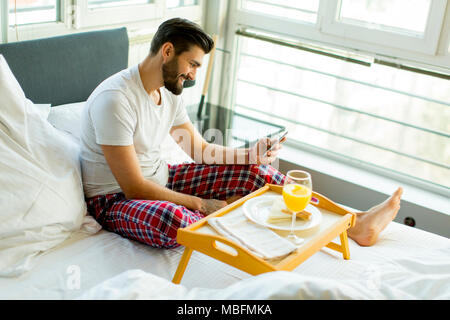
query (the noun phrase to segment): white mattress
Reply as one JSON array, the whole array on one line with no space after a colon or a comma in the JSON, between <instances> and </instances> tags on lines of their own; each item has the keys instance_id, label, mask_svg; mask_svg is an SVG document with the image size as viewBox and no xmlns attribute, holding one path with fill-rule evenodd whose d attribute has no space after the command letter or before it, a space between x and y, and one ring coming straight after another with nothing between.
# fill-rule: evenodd
<instances>
[{"instance_id":1,"label":"white mattress","mask_svg":"<svg viewBox=\"0 0 450 320\"><path fill-rule=\"evenodd\" d=\"M0 278L0 299L70 299L77 298L92 288L115 276L119 276L128 270L141 270L168 280L172 279L183 251L182 247L171 250L157 249L123 238L118 235L103 230L93 235L77 233L60 245L37 258L36 264L32 270L18 278ZM360 247L349 238L351 260L343 260L341 254L326 248L317 253L298 267L293 272L306 276L315 276L324 279L333 279L344 283L350 280L364 281L368 288L375 287L382 283L412 294L415 297L429 299L442 297L450 299L450 239L392 222L381 235L377 244L372 247ZM195 251L192 255L181 283L187 289L198 288L219 289L238 284L241 279L246 279L252 276ZM162 152L169 164L192 160L169 138ZM79 270L80 287L76 288L71 281ZM65 117L61 117L61 124L68 124Z\"/></svg>"},{"instance_id":2,"label":"white mattress","mask_svg":"<svg viewBox=\"0 0 450 320\"><path fill-rule=\"evenodd\" d=\"M172 250L156 249L121 237L115 234L102 230L96 234L88 236L84 234L78 233L57 248L41 256L33 270L19 278L0 278L0 299L72 299L78 297L91 288L130 269L139 269L171 281L184 248L180 247ZM368 286L376 286L383 282L419 296L423 293L423 299L450 297L450 239L392 222L381 235L377 244L372 247L360 247L349 238L351 259L346 261L339 253L326 248L317 253L294 270L296 273L341 281L352 280L365 280ZM188 265L181 284L189 289L197 287L210 288L224 288L252 276L197 252L194 252ZM70 278L74 269L71 265L80 271L80 289L73 289L70 285Z\"/></svg>"},{"instance_id":3,"label":"white mattress","mask_svg":"<svg viewBox=\"0 0 450 320\"><path fill-rule=\"evenodd\" d=\"M172 250L156 249L103 230L93 235L77 233L57 247L37 258L36 264L31 271L18 278L0 278L0 299L71 299L79 297L90 289L101 284L108 279L119 276L128 270L140 270L168 280L172 279L184 249L180 247ZM349 238L351 260L343 260L340 253L324 248L298 267L293 272L306 276L313 276L345 282L349 280L363 280L369 288L383 283L407 292L416 297L429 299L434 298L450 297L450 239L392 222L381 235L377 244L372 247L360 247ZM195 251L192 255L181 283L186 289L199 288L218 289L228 287L252 276ZM167 140L162 151L168 163L178 163L191 160L171 138ZM71 281L79 270L80 287L76 289ZM61 124L67 125L74 116L67 116L60 119Z\"/></svg>"}]
</instances>

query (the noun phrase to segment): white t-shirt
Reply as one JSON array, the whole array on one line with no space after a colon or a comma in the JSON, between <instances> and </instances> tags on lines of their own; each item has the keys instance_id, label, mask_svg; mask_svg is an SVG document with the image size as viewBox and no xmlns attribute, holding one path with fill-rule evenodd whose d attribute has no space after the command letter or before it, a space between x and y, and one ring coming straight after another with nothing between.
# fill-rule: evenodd
<instances>
[{"instance_id":1,"label":"white t-shirt","mask_svg":"<svg viewBox=\"0 0 450 320\"><path fill-rule=\"evenodd\" d=\"M189 118L180 97L173 94L164 87L160 88L161 98L161 104L157 106L143 87L137 64L116 74L103 81L94 91L88 99L82 115L81 134L81 163L85 196L89 198L98 195L122 192L107 163L100 145L134 146L143 176L147 179L165 186L168 180L168 165L160 156L160 144L167 136L172 126L180 125L189 121Z\"/></svg>"}]
</instances>

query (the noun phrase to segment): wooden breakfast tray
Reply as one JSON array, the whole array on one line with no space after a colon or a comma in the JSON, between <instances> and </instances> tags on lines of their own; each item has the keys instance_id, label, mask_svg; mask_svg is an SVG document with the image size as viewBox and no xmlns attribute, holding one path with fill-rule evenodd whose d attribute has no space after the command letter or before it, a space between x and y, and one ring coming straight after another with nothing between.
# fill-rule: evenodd
<instances>
[{"instance_id":1,"label":"wooden breakfast tray","mask_svg":"<svg viewBox=\"0 0 450 320\"><path fill-rule=\"evenodd\" d=\"M350 259L347 230L355 224L356 214L347 210L320 194L313 191L313 195L319 203L311 203L322 212L322 221L317 228L297 234L305 240L298 249L282 259L269 261L262 259L233 241L217 233L207 222L209 218L227 215L244 215L242 204L252 198L263 195L281 194L283 186L267 184L265 186L185 228L177 229L177 243L186 246L172 282L178 284L181 280L192 253L195 250L253 275L274 271L291 271L315 253L325 246L342 254L344 259ZM282 236L286 236L289 232L277 230L272 230ZM340 237L340 245L331 241L338 236Z\"/></svg>"}]
</instances>

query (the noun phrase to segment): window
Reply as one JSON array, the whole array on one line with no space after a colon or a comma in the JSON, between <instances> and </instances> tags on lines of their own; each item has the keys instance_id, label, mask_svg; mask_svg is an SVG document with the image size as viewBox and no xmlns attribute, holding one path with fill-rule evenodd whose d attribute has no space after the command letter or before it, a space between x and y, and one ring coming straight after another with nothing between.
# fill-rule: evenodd
<instances>
[{"instance_id":1,"label":"window","mask_svg":"<svg viewBox=\"0 0 450 320\"><path fill-rule=\"evenodd\" d=\"M369 67L274 44L259 40L242 38L236 90L236 112L289 127L292 140L334 152L359 161L363 161L450 188L450 125L450 80L425 75L376 64Z\"/></svg>"},{"instance_id":2,"label":"window","mask_svg":"<svg viewBox=\"0 0 450 320\"><path fill-rule=\"evenodd\" d=\"M444 44L447 40L450 12L446 0L308 0L284 1L266 0L232 0L234 9L230 11L235 30L240 27L251 27L259 30L292 37L298 39L309 40L313 43L321 43L355 52L366 53L396 60L401 59L429 64L433 67L446 68L450 65L450 57L439 57L445 49Z\"/></svg>"},{"instance_id":3,"label":"window","mask_svg":"<svg viewBox=\"0 0 450 320\"><path fill-rule=\"evenodd\" d=\"M202 19L202 0L167 0L165 4L166 8L164 17L167 19L175 17L185 17L195 22L199 23Z\"/></svg>"},{"instance_id":4,"label":"window","mask_svg":"<svg viewBox=\"0 0 450 320\"><path fill-rule=\"evenodd\" d=\"M61 20L60 17L60 0L9 0L8 4L9 6L9 14L8 18L10 26L31 24L49 22L53 22Z\"/></svg>"},{"instance_id":5,"label":"window","mask_svg":"<svg viewBox=\"0 0 450 320\"><path fill-rule=\"evenodd\" d=\"M194 6L198 5L198 0L167 0L166 5L168 9L184 7Z\"/></svg>"},{"instance_id":6,"label":"window","mask_svg":"<svg viewBox=\"0 0 450 320\"><path fill-rule=\"evenodd\" d=\"M316 8L307 9L312 16L316 14L316 19L294 19L295 13L306 2L309 6L314 1L297 1L241 0L235 2L231 15L233 37L235 46L227 49L235 53L236 71L228 87L222 86L226 90L232 88L233 96L231 103L236 113L289 128L291 140L296 147L316 151L332 158L406 180L446 195L450 193L450 72L449 34L442 25L450 26L450 9L445 10L448 1L434 0L419 0L409 1L319 0ZM292 15L267 8L280 5Z\"/></svg>"},{"instance_id":7,"label":"window","mask_svg":"<svg viewBox=\"0 0 450 320\"><path fill-rule=\"evenodd\" d=\"M443 21L447 0L380 0L376 1L366 0L343 0L341 1L329 1L324 8L324 18L322 26L323 32L346 37L357 40L381 44L391 47L406 49L411 51L435 54Z\"/></svg>"},{"instance_id":8,"label":"window","mask_svg":"<svg viewBox=\"0 0 450 320\"><path fill-rule=\"evenodd\" d=\"M342 0L338 20L349 24L362 25L371 28L380 29L391 32L400 32L413 33L419 36L424 34L430 9L431 0L380 0L376 1L360 0L356 1L352 0Z\"/></svg>"},{"instance_id":9,"label":"window","mask_svg":"<svg viewBox=\"0 0 450 320\"><path fill-rule=\"evenodd\" d=\"M312 23L316 22L319 4L318 0L305 1L291 0L244 0L241 7L245 10L257 12L269 15L273 15L278 17L282 17L290 19Z\"/></svg>"},{"instance_id":10,"label":"window","mask_svg":"<svg viewBox=\"0 0 450 320\"><path fill-rule=\"evenodd\" d=\"M75 0L75 28L79 28L127 23L133 22L148 21L162 18L164 14L164 0Z\"/></svg>"},{"instance_id":11,"label":"window","mask_svg":"<svg viewBox=\"0 0 450 320\"><path fill-rule=\"evenodd\" d=\"M195 21L201 20L201 0L75 0L76 6L75 28L79 28L106 25L129 23L156 21L159 19L168 19L175 16L186 17Z\"/></svg>"},{"instance_id":12,"label":"window","mask_svg":"<svg viewBox=\"0 0 450 320\"><path fill-rule=\"evenodd\" d=\"M83 29L87 31L93 28L126 26L130 32L129 36L139 38L138 42L142 42L144 38L151 38L158 25L167 19L175 17L183 17L202 24L202 10L205 3L201 0L0 0L0 42L5 43L12 41L21 41L57 35L61 35L76 31L75 29Z\"/></svg>"},{"instance_id":13,"label":"window","mask_svg":"<svg viewBox=\"0 0 450 320\"><path fill-rule=\"evenodd\" d=\"M114 7L131 5L144 4L150 3L153 1L151 0L88 0L88 8L91 9L96 9Z\"/></svg>"}]
</instances>

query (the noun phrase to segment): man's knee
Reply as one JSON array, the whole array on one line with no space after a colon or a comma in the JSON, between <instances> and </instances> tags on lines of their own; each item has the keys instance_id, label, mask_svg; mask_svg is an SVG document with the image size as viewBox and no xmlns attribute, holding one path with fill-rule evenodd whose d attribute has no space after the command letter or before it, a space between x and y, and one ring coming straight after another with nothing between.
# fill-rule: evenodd
<instances>
[{"instance_id":1,"label":"man's knee","mask_svg":"<svg viewBox=\"0 0 450 320\"><path fill-rule=\"evenodd\" d=\"M188 221L185 217L184 207L175 204L171 202L165 201L161 201L158 206L157 209L150 213L152 216L152 220L151 225L159 230L166 235L171 238L176 238L177 230L184 227L188 226Z\"/></svg>"},{"instance_id":2,"label":"man's knee","mask_svg":"<svg viewBox=\"0 0 450 320\"><path fill-rule=\"evenodd\" d=\"M104 227L109 230L131 239L144 243L153 247L162 248L173 248L178 246L176 239L178 228L186 226L182 218L181 208L173 203L164 201L153 202L141 201L133 201L132 204L128 202L117 204L110 209L108 218Z\"/></svg>"},{"instance_id":3,"label":"man's knee","mask_svg":"<svg viewBox=\"0 0 450 320\"><path fill-rule=\"evenodd\" d=\"M176 242L177 235L178 228L184 228L195 222L199 220L202 216L196 214L190 211L181 205L177 205L171 202L167 202L163 201L165 202L161 202L159 210L160 212L157 218L159 221L157 227L154 223L153 227L157 229L158 241L161 247L166 248L174 248L180 245Z\"/></svg>"}]
</instances>

